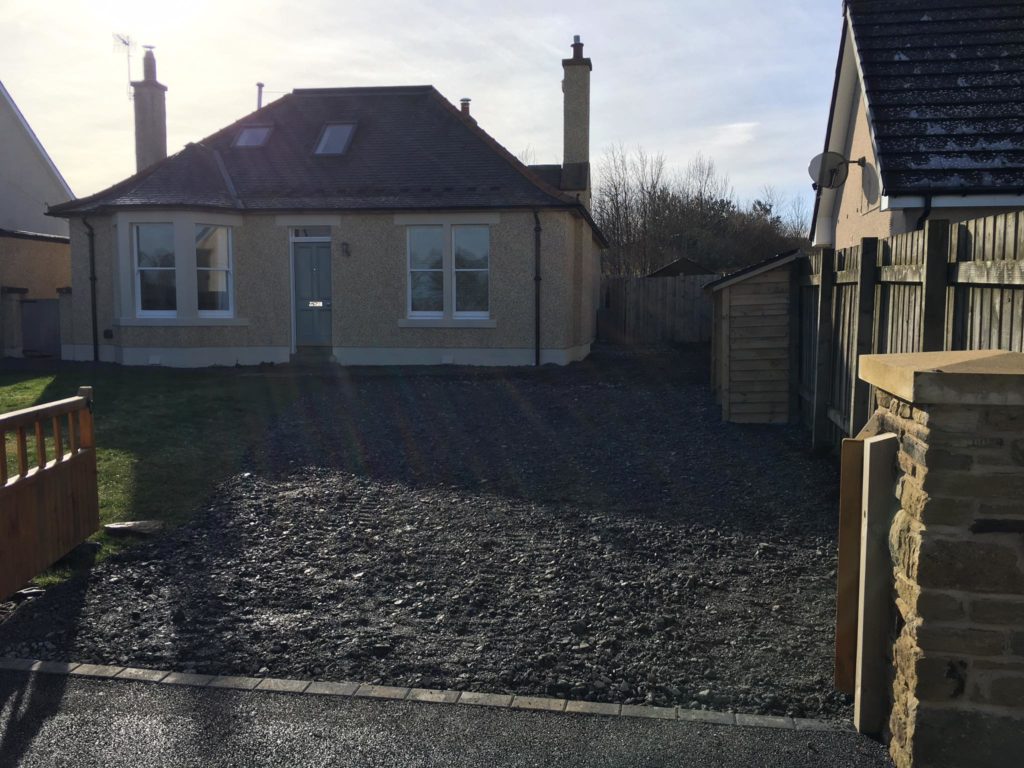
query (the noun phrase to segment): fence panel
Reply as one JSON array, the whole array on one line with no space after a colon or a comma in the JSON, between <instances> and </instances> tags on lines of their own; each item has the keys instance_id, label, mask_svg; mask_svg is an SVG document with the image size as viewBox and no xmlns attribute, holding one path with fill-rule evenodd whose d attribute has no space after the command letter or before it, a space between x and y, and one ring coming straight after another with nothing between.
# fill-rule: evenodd
<instances>
[{"instance_id":1,"label":"fence panel","mask_svg":"<svg viewBox=\"0 0 1024 768\"><path fill-rule=\"evenodd\" d=\"M876 331L873 351L877 353L907 353L921 351L923 311L923 276L926 248L925 231L915 231L879 241L878 254L878 279L876 295Z\"/></svg>"},{"instance_id":2,"label":"fence panel","mask_svg":"<svg viewBox=\"0 0 1024 768\"><path fill-rule=\"evenodd\" d=\"M0 600L4 599L66 554L99 528L95 445L91 410L92 388L83 387L77 396L0 416Z\"/></svg>"},{"instance_id":3,"label":"fence panel","mask_svg":"<svg viewBox=\"0 0 1024 768\"><path fill-rule=\"evenodd\" d=\"M1024 352L1024 210L950 225L942 221L929 221L925 229L878 240L865 239L859 247L810 255L800 284L799 351L798 360L802 418L813 432L815 445L837 447L840 439L857 431L866 412L858 413L865 398L858 391L857 357L864 353L906 353L935 350L999 349ZM827 361L827 377L821 372L816 391L815 375L821 361ZM829 430L814 426L824 412ZM822 258L831 258L832 269L822 269ZM870 341L863 336L865 323L870 323ZM818 305L823 296L828 298L820 313Z\"/></svg>"},{"instance_id":4,"label":"fence panel","mask_svg":"<svg viewBox=\"0 0 1024 768\"><path fill-rule=\"evenodd\" d=\"M967 221L956 226L951 233L952 291L951 349L1001 349L1024 352L1024 239L1024 212Z\"/></svg>"},{"instance_id":5,"label":"fence panel","mask_svg":"<svg viewBox=\"0 0 1024 768\"><path fill-rule=\"evenodd\" d=\"M703 289L705 285L715 279L713 275L652 278L602 278L602 305L599 311L598 336L601 341L629 344L651 344L707 342L711 338L712 299Z\"/></svg>"}]
</instances>

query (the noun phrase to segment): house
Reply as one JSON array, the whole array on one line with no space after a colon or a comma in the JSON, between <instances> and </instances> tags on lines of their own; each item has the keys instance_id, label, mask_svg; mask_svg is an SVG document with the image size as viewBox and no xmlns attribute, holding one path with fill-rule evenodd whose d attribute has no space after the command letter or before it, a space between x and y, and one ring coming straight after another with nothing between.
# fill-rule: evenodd
<instances>
[{"instance_id":1,"label":"house","mask_svg":"<svg viewBox=\"0 0 1024 768\"><path fill-rule=\"evenodd\" d=\"M704 289L712 293L713 313L711 351L712 387L717 402L721 405L723 421L738 423L789 423L799 418L796 382L799 346L798 331L794 326L798 311L798 280L805 256L800 250L792 250L741 269L707 284Z\"/></svg>"},{"instance_id":2,"label":"house","mask_svg":"<svg viewBox=\"0 0 1024 768\"><path fill-rule=\"evenodd\" d=\"M564 162L561 166L526 167L480 128L470 113L469 98L456 107L431 86L299 89L166 158L165 86L158 82L152 49L144 55L144 79L133 84L135 94L137 174L103 191L50 209L50 214L71 220L72 288L63 357L184 367L288 362L293 359L332 360L345 365L442 364L514 365L569 362L585 358L594 339L602 237L589 213L589 97L591 65L577 36L570 58L563 60Z\"/></svg>"},{"instance_id":3,"label":"house","mask_svg":"<svg viewBox=\"0 0 1024 768\"><path fill-rule=\"evenodd\" d=\"M4 85L0 83L0 234L0 338L2 355L20 356L24 348L57 347L57 290L70 284L70 254L67 223L46 216L46 207L72 199L71 191ZM28 312L27 322L23 323L23 310ZM29 332L29 338L25 340L23 328Z\"/></svg>"},{"instance_id":4,"label":"house","mask_svg":"<svg viewBox=\"0 0 1024 768\"><path fill-rule=\"evenodd\" d=\"M812 220L812 240L815 245L846 249L866 237L887 237L921 228L928 218L960 222L1024 207L1024 107L1024 4L985 0L849 0L844 3L843 29L824 150L839 153L850 161L848 180L837 189L819 189Z\"/></svg>"}]
</instances>

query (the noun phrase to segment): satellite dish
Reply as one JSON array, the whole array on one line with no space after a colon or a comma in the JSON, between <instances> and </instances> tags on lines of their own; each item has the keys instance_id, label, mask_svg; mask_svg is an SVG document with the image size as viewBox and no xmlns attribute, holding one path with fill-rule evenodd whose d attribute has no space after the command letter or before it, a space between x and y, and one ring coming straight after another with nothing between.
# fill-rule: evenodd
<instances>
[{"instance_id":1,"label":"satellite dish","mask_svg":"<svg viewBox=\"0 0 1024 768\"><path fill-rule=\"evenodd\" d=\"M835 152L825 152L814 157L809 164L808 171L814 183L814 189L824 188L829 189L835 189L843 185L848 177L850 162L842 154Z\"/></svg>"}]
</instances>

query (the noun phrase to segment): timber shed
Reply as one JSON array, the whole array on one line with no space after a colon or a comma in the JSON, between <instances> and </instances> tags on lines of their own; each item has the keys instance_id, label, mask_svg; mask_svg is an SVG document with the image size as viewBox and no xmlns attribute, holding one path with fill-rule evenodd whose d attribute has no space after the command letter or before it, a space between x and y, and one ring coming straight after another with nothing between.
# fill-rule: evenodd
<instances>
[{"instance_id":1,"label":"timber shed","mask_svg":"<svg viewBox=\"0 0 1024 768\"><path fill-rule=\"evenodd\" d=\"M713 299L713 319L711 355L712 385L724 421L743 423L787 423L798 418L797 394L791 372L796 370L798 331L798 261L806 257L800 250L793 250L773 257L725 276L707 285Z\"/></svg>"}]
</instances>

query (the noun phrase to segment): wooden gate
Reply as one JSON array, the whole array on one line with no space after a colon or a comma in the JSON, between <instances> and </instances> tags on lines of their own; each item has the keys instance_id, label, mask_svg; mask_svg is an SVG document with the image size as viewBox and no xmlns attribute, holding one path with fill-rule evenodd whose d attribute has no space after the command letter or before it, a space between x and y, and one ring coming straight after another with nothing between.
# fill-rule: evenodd
<instances>
[{"instance_id":1,"label":"wooden gate","mask_svg":"<svg viewBox=\"0 0 1024 768\"><path fill-rule=\"evenodd\" d=\"M78 396L0 415L0 601L8 597L91 535L99 526L96 458L92 413L92 391L90 387L81 387Z\"/></svg>"}]
</instances>

